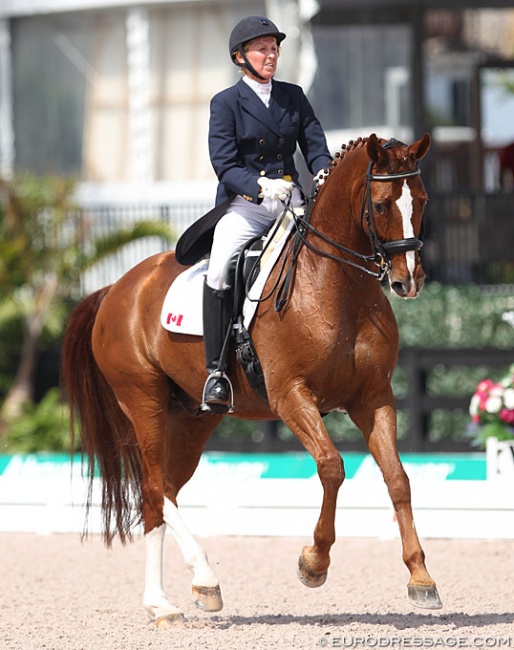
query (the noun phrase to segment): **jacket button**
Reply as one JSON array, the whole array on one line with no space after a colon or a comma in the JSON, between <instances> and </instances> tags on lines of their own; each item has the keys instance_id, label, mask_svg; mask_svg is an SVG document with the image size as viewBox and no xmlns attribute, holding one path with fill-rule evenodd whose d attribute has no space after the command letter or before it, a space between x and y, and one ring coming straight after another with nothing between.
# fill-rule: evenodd
<instances>
[{"instance_id":1,"label":"jacket button","mask_svg":"<svg viewBox=\"0 0 514 650\"><path fill-rule=\"evenodd\" d=\"M262 156L259 156L259 161L265 160L264 159L264 155L260 155Z\"/></svg>"},{"instance_id":2,"label":"jacket button","mask_svg":"<svg viewBox=\"0 0 514 650\"><path fill-rule=\"evenodd\" d=\"M278 169L277 172L281 177L284 173L284 170L282 169Z\"/></svg>"},{"instance_id":3,"label":"jacket button","mask_svg":"<svg viewBox=\"0 0 514 650\"><path fill-rule=\"evenodd\" d=\"M279 138L278 142L280 143L278 144L283 144L285 143L285 139L281 137L282 138Z\"/></svg>"},{"instance_id":4,"label":"jacket button","mask_svg":"<svg viewBox=\"0 0 514 650\"><path fill-rule=\"evenodd\" d=\"M259 142L260 145L264 145L265 144L265 140L264 139L260 139Z\"/></svg>"},{"instance_id":5,"label":"jacket button","mask_svg":"<svg viewBox=\"0 0 514 650\"><path fill-rule=\"evenodd\" d=\"M261 176L265 176L266 175L266 171L265 170L261 170L260 173Z\"/></svg>"},{"instance_id":6,"label":"jacket button","mask_svg":"<svg viewBox=\"0 0 514 650\"><path fill-rule=\"evenodd\" d=\"M283 159L283 155L279 153L277 156L277 158L278 160L282 160Z\"/></svg>"}]
</instances>

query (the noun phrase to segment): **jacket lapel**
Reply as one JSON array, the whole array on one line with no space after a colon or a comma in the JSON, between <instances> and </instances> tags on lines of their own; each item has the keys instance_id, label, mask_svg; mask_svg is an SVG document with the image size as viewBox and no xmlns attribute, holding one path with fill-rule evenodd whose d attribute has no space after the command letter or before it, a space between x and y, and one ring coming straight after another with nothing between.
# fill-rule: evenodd
<instances>
[{"instance_id":1,"label":"jacket lapel","mask_svg":"<svg viewBox=\"0 0 514 650\"><path fill-rule=\"evenodd\" d=\"M269 110L278 126L281 122L288 109L287 95L284 93L279 85L275 83L273 83L271 95L271 100Z\"/></svg>"},{"instance_id":2,"label":"jacket lapel","mask_svg":"<svg viewBox=\"0 0 514 650\"><path fill-rule=\"evenodd\" d=\"M252 89L241 79L238 83L238 87L241 107L244 111L252 115L252 116L278 135L282 134L273 113L271 109L267 108L262 101ZM272 89L272 97L274 91ZM270 105L271 106L273 104L273 100Z\"/></svg>"}]
</instances>

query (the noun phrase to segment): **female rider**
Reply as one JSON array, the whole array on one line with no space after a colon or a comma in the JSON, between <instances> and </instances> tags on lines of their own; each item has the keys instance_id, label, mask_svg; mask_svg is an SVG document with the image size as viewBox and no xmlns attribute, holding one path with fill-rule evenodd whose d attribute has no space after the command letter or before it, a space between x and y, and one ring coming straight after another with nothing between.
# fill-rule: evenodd
<instances>
[{"instance_id":1,"label":"female rider","mask_svg":"<svg viewBox=\"0 0 514 650\"><path fill-rule=\"evenodd\" d=\"M283 210L282 202L290 197L293 208L304 204L293 156L298 145L310 172L316 176L328 167L331 159L322 127L303 91L299 86L274 79L280 54L280 44L287 37L267 17L249 16L237 23L229 37L229 53L234 64L241 68L242 77L237 83L214 96L210 104L209 147L210 159L219 182L215 208L201 219L203 232L196 231L195 240L197 244L199 234L208 236L202 239L204 247L212 242L203 300L204 340L208 376L204 389L202 409L219 413L226 411L231 402L231 389L224 368L220 368L220 357L230 315L224 304L227 288L223 286L223 269L234 251L250 238L266 232ZM183 263L192 263L187 256L188 234L177 246L177 260ZM196 248L197 259L202 256Z\"/></svg>"}]
</instances>

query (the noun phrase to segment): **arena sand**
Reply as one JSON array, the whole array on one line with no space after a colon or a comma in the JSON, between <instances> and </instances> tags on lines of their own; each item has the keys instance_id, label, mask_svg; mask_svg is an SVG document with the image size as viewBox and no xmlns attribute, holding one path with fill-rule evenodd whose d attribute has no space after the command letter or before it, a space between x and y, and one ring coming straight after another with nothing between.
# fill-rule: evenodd
<instances>
[{"instance_id":1,"label":"arena sand","mask_svg":"<svg viewBox=\"0 0 514 650\"><path fill-rule=\"evenodd\" d=\"M190 600L190 576L170 535L165 542L165 587L172 602L183 609L187 621L183 627L160 630L151 623L142 607L144 564L144 542L139 536L133 544L106 549L97 535L82 542L77 534L34 535L0 533L2 576L0 595L0 649L5 650L170 650L192 648L211 650L240 650L248 648L294 648L312 650L321 647L368 648L468 648L473 649L514 648L514 541L423 540L429 570L437 582L444 608L434 612L414 609L406 600L408 573L402 562L400 540L338 539L334 547L328 582L318 590L307 589L296 578L296 561L301 548L311 540L295 538L214 537L200 540L220 580L225 606L221 612L210 616L195 609Z\"/></svg>"}]
</instances>

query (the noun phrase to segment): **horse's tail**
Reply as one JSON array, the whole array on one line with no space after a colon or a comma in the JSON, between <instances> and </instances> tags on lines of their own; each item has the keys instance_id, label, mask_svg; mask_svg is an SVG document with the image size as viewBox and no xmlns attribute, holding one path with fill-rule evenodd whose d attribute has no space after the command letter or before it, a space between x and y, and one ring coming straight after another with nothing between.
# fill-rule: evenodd
<instances>
[{"instance_id":1,"label":"horse's tail","mask_svg":"<svg viewBox=\"0 0 514 650\"><path fill-rule=\"evenodd\" d=\"M61 364L61 377L69 403L71 422L72 450L76 430L80 433L83 464L87 464L89 485L86 506L88 514L92 503L94 477L99 472L102 479L102 506L104 542L109 546L117 532L123 543L131 539L131 529L136 519L141 518L141 456L131 424L120 408L114 394L95 361L92 348L92 331L99 307L108 291L108 286L90 295L72 311L63 340ZM88 518L86 514L86 533Z\"/></svg>"}]
</instances>

